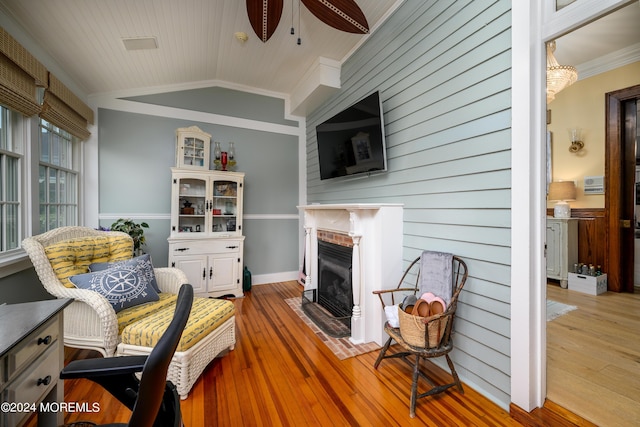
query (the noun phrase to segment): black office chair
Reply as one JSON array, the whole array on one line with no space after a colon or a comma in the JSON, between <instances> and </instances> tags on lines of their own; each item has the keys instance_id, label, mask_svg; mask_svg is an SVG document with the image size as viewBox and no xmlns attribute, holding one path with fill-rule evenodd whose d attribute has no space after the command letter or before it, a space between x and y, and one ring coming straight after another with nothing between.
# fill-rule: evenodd
<instances>
[{"instance_id":1,"label":"black office chair","mask_svg":"<svg viewBox=\"0 0 640 427\"><path fill-rule=\"evenodd\" d=\"M132 414L127 424L107 424L111 426L147 427L177 427L182 426L179 397L174 384L166 380L168 368L188 319L193 301L193 289L191 285L185 284L180 287L173 319L165 332L148 356L129 356L71 361L62 371L60 375L61 379L72 379L85 378L98 383L126 406L132 410ZM139 372L143 372L140 380L135 376Z\"/></svg>"}]
</instances>

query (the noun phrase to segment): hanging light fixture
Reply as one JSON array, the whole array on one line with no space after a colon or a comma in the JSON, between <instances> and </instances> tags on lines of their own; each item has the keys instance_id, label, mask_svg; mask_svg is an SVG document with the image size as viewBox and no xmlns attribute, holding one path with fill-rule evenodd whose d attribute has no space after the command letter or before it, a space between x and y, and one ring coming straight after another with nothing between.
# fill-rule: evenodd
<instances>
[{"instance_id":1,"label":"hanging light fixture","mask_svg":"<svg viewBox=\"0 0 640 427\"><path fill-rule=\"evenodd\" d=\"M556 94L577 81L577 71L574 66L564 65L559 65L553 54L556 48L556 41L551 41L546 43L547 67L547 85L546 89L547 93L547 104L554 100Z\"/></svg>"},{"instance_id":2,"label":"hanging light fixture","mask_svg":"<svg viewBox=\"0 0 640 427\"><path fill-rule=\"evenodd\" d=\"M324 23L339 30L356 34L369 34L369 27L365 16L355 0L300 0L310 12ZM266 43L276 30L283 11L283 0L246 0L246 5L249 21L257 36ZM300 20L300 6L298 6L298 20ZM292 25L290 32L294 35L295 31ZM301 37L297 38L297 44L301 44ZM293 0L292 1L292 22L293 18Z\"/></svg>"}]
</instances>

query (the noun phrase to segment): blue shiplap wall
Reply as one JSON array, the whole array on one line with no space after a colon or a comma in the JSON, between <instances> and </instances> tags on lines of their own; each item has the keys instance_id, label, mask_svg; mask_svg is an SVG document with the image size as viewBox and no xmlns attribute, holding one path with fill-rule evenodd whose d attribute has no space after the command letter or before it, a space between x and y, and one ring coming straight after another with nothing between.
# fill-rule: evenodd
<instances>
[{"instance_id":1,"label":"blue shiplap wall","mask_svg":"<svg viewBox=\"0 0 640 427\"><path fill-rule=\"evenodd\" d=\"M426 248L455 253L467 262L470 274L458 311L454 357L458 372L465 382L506 408L510 401L510 174L511 1L506 0L493 1L449 0L429 1L407 0L380 30L374 34L342 67L342 91L307 117L307 190L309 203L390 202L404 203L404 239L403 258L407 264ZM315 126L375 90L381 91L386 129L389 173L350 181L319 181Z\"/></svg>"}]
</instances>

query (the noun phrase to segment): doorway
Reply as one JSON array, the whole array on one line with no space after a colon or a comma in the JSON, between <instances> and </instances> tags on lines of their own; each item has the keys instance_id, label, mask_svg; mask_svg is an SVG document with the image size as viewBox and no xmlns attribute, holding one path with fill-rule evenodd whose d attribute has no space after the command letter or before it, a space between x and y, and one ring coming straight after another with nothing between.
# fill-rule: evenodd
<instances>
[{"instance_id":1,"label":"doorway","mask_svg":"<svg viewBox=\"0 0 640 427\"><path fill-rule=\"evenodd\" d=\"M616 276L610 280L609 290L620 292L633 292L633 259L635 239L635 184L636 154L635 139L637 134L638 102L640 98L640 87L630 87L606 94L605 113L602 108L604 99L600 93L596 99L599 105L599 117L591 120L604 125L604 132L599 134L599 138L605 135L604 150L604 166L605 186L601 228L596 220L598 233L588 232L593 240L581 239L584 245L603 248L607 261L606 274ZM571 376L578 379L597 377L593 353L583 351L586 344L599 341L581 336L573 340L568 339L567 330L600 331L595 323L604 319L609 326L619 321L620 314L625 312L618 303L609 310L602 304L606 301L637 301L636 296L628 293L610 294L606 298L577 294L573 295L563 290L560 295L578 298L592 305L593 312L582 307L567 315L566 321L576 322L576 315L582 315L583 322L577 328L574 322L564 330L553 330L560 324L556 323L547 324L546 341L548 346L554 344L554 338L561 349L561 357L548 349L547 360L547 395L558 399L553 403L561 403L566 409L582 415L599 407L607 414L617 405L609 405L602 396L611 394L606 385L601 388L588 383L582 391L576 384L569 384L565 379ZM627 402L625 392L634 381L634 377L625 375L627 371L615 354L604 363L611 362L607 372L625 372L617 377L618 382L616 390L623 392L616 404ZM625 345L637 342L634 326L618 324L617 340L622 341L620 347L610 343L599 343L608 350L615 348L627 351ZM561 300L557 297L559 301L574 305L579 305L575 299ZM637 81L632 80L622 86L633 86ZM564 63L576 65L581 63L568 60ZM584 117L577 115L572 118L576 121ZM561 401L560 395L570 397ZM621 86L607 86L612 90ZM562 136L566 139L566 129ZM635 354L634 349L627 354ZM605 124L601 121L604 114ZM613 214L610 208L616 208ZM630 125L635 120L636 126ZM616 411L617 416L623 411ZM584 400L577 400L586 396Z\"/></svg>"},{"instance_id":2,"label":"doorway","mask_svg":"<svg viewBox=\"0 0 640 427\"><path fill-rule=\"evenodd\" d=\"M637 222L635 218L636 196L636 141L638 125L638 101L640 97L640 85L606 93L605 179L605 214L607 226L607 258L606 263L609 267L608 290L616 292L634 292L634 259Z\"/></svg>"},{"instance_id":3,"label":"doorway","mask_svg":"<svg viewBox=\"0 0 640 427\"><path fill-rule=\"evenodd\" d=\"M635 237L634 244L634 293L640 292L640 221L639 223L640 215L640 150L638 145L640 144L640 120L636 120L636 157L635 190L634 188L635 198L634 233ZM638 99L636 99L636 117L640 116L640 103Z\"/></svg>"}]
</instances>

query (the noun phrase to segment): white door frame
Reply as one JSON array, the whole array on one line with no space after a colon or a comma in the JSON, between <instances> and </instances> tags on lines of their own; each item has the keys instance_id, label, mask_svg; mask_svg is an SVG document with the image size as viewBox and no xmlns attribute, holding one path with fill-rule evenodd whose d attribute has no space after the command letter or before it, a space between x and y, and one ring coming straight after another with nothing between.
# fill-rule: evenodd
<instances>
[{"instance_id":1,"label":"white door frame","mask_svg":"<svg viewBox=\"0 0 640 427\"><path fill-rule=\"evenodd\" d=\"M529 1L512 1L512 115L511 252L511 402L527 412L544 405L546 393L546 265L544 254L546 211L545 183L546 147L545 140L546 108L545 85L545 41L554 39L611 11L634 2L627 0L580 0L556 12L554 0L533 0Z\"/></svg>"}]
</instances>

